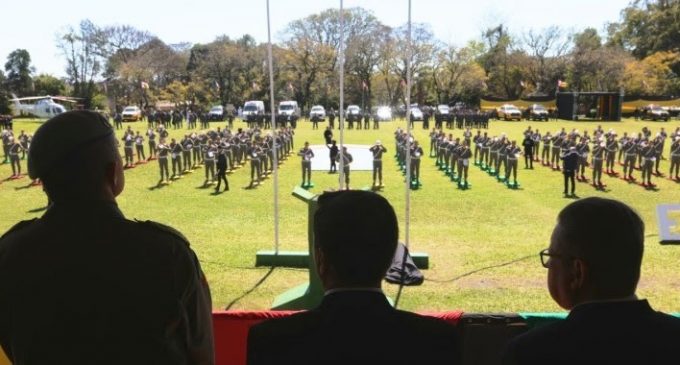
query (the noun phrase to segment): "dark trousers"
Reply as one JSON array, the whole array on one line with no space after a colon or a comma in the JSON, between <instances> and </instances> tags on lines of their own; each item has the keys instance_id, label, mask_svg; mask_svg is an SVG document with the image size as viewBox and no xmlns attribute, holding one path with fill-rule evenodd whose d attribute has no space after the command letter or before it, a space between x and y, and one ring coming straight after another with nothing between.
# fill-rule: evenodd
<instances>
[{"instance_id":1,"label":"dark trousers","mask_svg":"<svg viewBox=\"0 0 680 365\"><path fill-rule=\"evenodd\" d=\"M533 153L525 153L525 168L529 168L533 169Z\"/></svg>"},{"instance_id":2,"label":"dark trousers","mask_svg":"<svg viewBox=\"0 0 680 365\"><path fill-rule=\"evenodd\" d=\"M564 194L566 194L570 191L572 195L575 193L575 172L573 171L566 171L565 169L564 174ZM569 190L569 182L571 182L571 190Z\"/></svg>"},{"instance_id":3,"label":"dark trousers","mask_svg":"<svg viewBox=\"0 0 680 365\"><path fill-rule=\"evenodd\" d=\"M337 168L336 161L334 157L330 157L330 171L328 172L337 172Z\"/></svg>"},{"instance_id":4,"label":"dark trousers","mask_svg":"<svg viewBox=\"0 0 680 365\"><path fill-rule=\"evenodd\" d=\"M375 185L376 179L376 175L379 179L379 181L382 185L382 173L383 169L381 160L374 160L373 163L373 185Z\"/></svg>"},{"instance_id":5,"label":"dark trousers","mask_svg":"<svg viewBox=\"0 0 680 365\"><path fill-rule=\"evenodd\" d=\"M225 184L225 189L223 190L227 191L229 190L229 186L228 181L226 177L226 170L224 169L218 169L217 174L217 185L215 189L217 191L219 191L221 184L223 180Z\"/></svg>"}]
</instances>

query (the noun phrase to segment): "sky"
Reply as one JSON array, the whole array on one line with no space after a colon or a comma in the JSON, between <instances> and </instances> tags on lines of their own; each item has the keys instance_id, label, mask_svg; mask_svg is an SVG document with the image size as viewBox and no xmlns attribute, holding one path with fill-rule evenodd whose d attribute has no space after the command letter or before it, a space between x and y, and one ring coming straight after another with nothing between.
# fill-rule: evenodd
<instances>
[{"instance_id":1,"label":"sky","mask_svg":"<svg viewBox=\"0 0 680 365\"><path fill-rule=\"evenodd\" d=\"M37 74L46 73L61 77L65 76L65 60L56 45L57 34L66 32L69 26L76 27L82 19L89 19L99 26L125 24L150 32L169 44L184 42L195 43L208 43L223 34L235 39L247 33L260 42L267 42L266 0L225 1L205 0L166 0L162 2L139 0L92 1L88 0L62 0L58 2L39 0L31 1L3 0L0 8L3 15L0 24L0 66L4 64L9 53L18 48L28 49ZM483 29L503 23L508 26L511 34L519 35L532 29L537 31L555 25L567 31L577 31L591 26L603 32L607 23L619 21L621 10L627 6L630 0L416 0L412 0L412 21L429 24L436 38L443 42L460 46L474 39L479 39ZM280 41L282 33L288 23L332 7L339 7L339 0L270 0L272 42ZM362 7L372 12L384 24L396 27L406 23L408 14L408 0L345 0L344 7Z\"/></svg>"}]
</instances>

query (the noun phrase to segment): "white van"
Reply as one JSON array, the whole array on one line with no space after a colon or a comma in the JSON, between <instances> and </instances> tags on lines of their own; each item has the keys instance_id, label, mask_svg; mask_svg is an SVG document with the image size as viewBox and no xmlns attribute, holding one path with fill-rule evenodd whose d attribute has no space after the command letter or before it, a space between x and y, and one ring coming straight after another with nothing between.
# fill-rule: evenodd
<instances>
[{"instance_id":1,"label":"white van","mask_svg":"<svg viewBox=\"0 0 680 365\"><path fill-rule=\"evenodd\" d=\"M248 119L249 117L262 116L265 114L265 106L263 101L258 100L249 101L245 102L242 113L244 119Z\"/></svg>"},{"instance_id":2,"label":"white van","mask_svg":"<svg viewBox=\"0 0 680 365\"><path fill-rule=\"evenodd\" d=\"M300 109L299 109L297 101L281 101L279 104L278 111L280 115L288 117L294 116L299 118L300 114Z\"/></svg>"}]
</instances>

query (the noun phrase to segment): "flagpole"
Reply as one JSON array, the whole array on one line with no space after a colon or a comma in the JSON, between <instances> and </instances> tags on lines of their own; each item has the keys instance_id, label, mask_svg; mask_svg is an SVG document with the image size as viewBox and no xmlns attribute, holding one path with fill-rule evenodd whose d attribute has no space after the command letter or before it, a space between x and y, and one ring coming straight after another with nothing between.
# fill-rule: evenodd
<instances>
[{"instance_id":1,"label":"flagpole","mask_svg":"<svg viewBox=\"0 0 680 365\"><path fill-rule=\"evenodd\" d=\"M270 88L270 102L272 138L272 147L273 151L272 155L273 159L273 173L274 215L274 230L275 254L278 255L279 251L279 206L278 199L279 195L278 176L278 157L276 142L277 138L276 134L275 111L273 64L271 34L270 9L270 5L269 0L266 1L267 9L267 20L268 42L268 64Z\"/></svg>"},{"instance_id":2,"label":"flagpole","mask_svg":"<svg viewBox=\"0 0 680 365\"><path fill-rule=\"evenodd\" d=\"M411 70L410 72L412 54L411 35L411 0L408 0L408 12L407 35L407 46L406 69L407 74L406 89L406 122L407 126L406 155L406 173L405 206L405 227L404 229L405 245L408 249L410 241L410 212L411 172L411 148L412 142L410 141L412 132L410 120L411 116L410 98L411 82Z\"/></svg>"},{"instance_id":3,"label":"flagpole","mask_svg":"<svg viewBox=\"0 0 680 365\"><path fill-rule=\"evenodd\" d=\"M340 24L340 33L339 56L339 123L340 147L339 154L340 158L339 165L339 190L342 190L345 178L344 167L344 5L343 0L340 0L340 12L339 16Z\"/></svg>"}]
</instances>

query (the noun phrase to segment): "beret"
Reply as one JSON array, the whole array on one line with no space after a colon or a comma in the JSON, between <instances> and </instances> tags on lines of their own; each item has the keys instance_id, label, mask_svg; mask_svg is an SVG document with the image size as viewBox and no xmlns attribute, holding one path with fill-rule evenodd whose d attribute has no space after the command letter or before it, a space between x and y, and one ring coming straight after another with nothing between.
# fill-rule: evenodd
<instances>
[{"instance_id":1,"label":"beret","mask_svg":"<svg viewBox=\"0 0 680 365\"><path fill-rule=\"evenodd\" d=\"M38 128L34 134L28 154L28 172L31 179L42 178L48 174L54 165L73 153L78 153L78 150L94 142L113 135L113 128L106 118L97 112L79 110L62 113L50 119Z\"/></svg>"}]
</instances>

